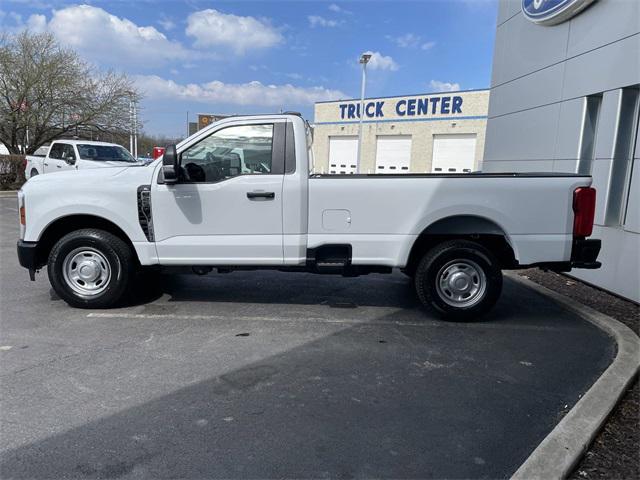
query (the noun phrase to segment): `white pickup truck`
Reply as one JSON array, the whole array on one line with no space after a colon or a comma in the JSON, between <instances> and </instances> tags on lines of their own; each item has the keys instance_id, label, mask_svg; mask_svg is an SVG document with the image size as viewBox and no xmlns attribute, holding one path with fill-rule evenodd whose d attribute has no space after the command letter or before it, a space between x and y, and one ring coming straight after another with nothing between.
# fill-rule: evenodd
<instances>
[{"instance_id":1,"label":"white pickup truck","mask_svg":"<svg viewBox=\"0 0 640 480\"><path fill-rule=\"evenodd\" d=\"M213 124L168 150L149 167L121 166L34 177L18 193L21 230L18 251L19 260L34 280L36 271L46 265L50 282L59 296L72 306L88 308L111 307L124 299L138 270L155 265L167 270L188 267L196 273L264 268L355 276L370 273L388 273L397 267L412 277L419 299L446 318L474 319L492 307L502 291L502 270L539 266L564 272L574 268L598 268L599 240L589 239L592 229L595 199L590 176L571 174L496 174L312 175L311 131L300 116L293 114L229 117Z\"/></svg>"},{"instance_id":2,"label":"white pickup truck","mask_svg":"<svg viewBox=\"0 0 640 480\"><path fill-rule=\"evenodd\" d=\"M25 177L28 179L34 176L61 171L112 166L120 166L124 163L136 163L134 157L122 146L110 143L81 140L60 140L53 142L44 156L32 155L26 156Z\"/></svg>"}]
</instances>

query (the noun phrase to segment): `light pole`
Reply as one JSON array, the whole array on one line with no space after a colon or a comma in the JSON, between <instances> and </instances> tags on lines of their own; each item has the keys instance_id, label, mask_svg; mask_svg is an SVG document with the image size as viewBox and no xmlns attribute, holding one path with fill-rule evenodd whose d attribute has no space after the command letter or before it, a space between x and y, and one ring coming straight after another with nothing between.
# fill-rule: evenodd
<instances>
[{"instance_id":1,"label":"light pole","mask_svg":"<svg viewBox=\"0 0 640 480\"><path fill-rule=\"evenodd\" d=\"M361 166L362 160L362 129L364 113L364 99L365 95L366 75L366 65L370 60L372 55L367 53L363 53L359 59L359 63L362 64L362 77L361 92L359 114L358 144L357 150L358 154L356 168L356 173L360 173Z\"/></svg>"},{"instance_id":2,"label":"light pole","mask_svg":"<svg viewBox=\"0 0 640 480\"><path fill-rule=\"evenodd\" d=\"M137 105L137 100L135 92L129 90L129 109L130 131L130 152L133 157L137 159L138 153L138 128Z\"/></svg>"},{"instance_id":3,"label":"light pole","mask_svg":"<svg viewBox=\"0 0 640 480\"><path fill-rule=\"evenodd\" d=\"M138 126L137 105L136 101L134 98L133 107L134 129L134 151L133 155L136 160L137 160L138 156Z\"/></svg>"},{"instance_id":4,"label":"light pole","mask_svg":"<svg viewBox=\"0 0 640 480\"><path fill-rule=\"evenodd\" d=\"M129 143L130 147L129 151L133 156L133 101L132 96L130 96L129 107L129 114L130 128Z\"/></svg>"}]
</instances>

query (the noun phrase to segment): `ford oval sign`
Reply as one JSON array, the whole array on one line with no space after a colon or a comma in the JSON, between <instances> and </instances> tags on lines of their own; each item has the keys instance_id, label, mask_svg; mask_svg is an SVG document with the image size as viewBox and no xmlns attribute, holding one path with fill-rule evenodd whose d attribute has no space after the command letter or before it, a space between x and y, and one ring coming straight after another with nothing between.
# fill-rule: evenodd
<instances>
[{"instance_id":1,"label":"ford oval sign","mask_svg":"<svg viewBox=\"0 0 640 480\"><path fill-rule=\"evenodd\" d=\"M537 24L544 25L555 25L565 21L579 13L596 0L522 0L522 10L525 16L531 21Z\"/></svg>"}]
</instances>

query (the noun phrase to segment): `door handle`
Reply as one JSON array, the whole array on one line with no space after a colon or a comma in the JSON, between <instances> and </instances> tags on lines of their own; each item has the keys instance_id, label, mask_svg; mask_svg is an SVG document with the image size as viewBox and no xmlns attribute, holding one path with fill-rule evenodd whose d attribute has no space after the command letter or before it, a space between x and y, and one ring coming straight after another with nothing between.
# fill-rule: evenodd
<instances>
[{"instance_id":1,"label":"door handle","mask_svg":"<svg viewBox=\"0 0 640 480\"><path fill-rule=\"evenodd\" d=\"M60 165L56 165L57 168L62 168L62 166Z\"/></svg>"},{"instance_id":2,"label":"door handle","mask_svg":"<svg viewBox=\"0 0 640 480\"><path fill-rule=\"evenodd\" d=\"M246 194L248 199L254 199L258 198L273 199L275 198L275 192L259 192L253 191L255 192L247 192Z\"/></svg>"}]
</instances>

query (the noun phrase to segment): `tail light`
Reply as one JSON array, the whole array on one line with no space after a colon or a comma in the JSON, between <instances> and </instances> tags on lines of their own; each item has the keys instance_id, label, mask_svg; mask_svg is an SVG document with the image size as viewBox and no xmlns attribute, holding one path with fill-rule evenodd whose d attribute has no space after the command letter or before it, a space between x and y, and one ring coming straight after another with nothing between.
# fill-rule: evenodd
<instances>
[{"instance_id":1,"label":"tail light","mask_svg":"<svg viewBox=\"0 0 640 480\"><path fill-rule=\"evenodd\" d=\"M20 235L20 239L23 240L25 235L26 225L26 216L25 201L24 194L22 190L18 190L17 195L18 204L19 220L20 225L19 226Z\"/></svg>"},{"instance_id":2,"label":"tail light","mask_svg":"<svg viewBox=\"0 0 640 480\"><path fill-rule=\"evenodd\" d=\"M23 161L23 169L25 169L26 170L28 162L29 161L25 158Z\"/></svg>"},{"instance_id":3,"label":"tail light","mask_svg":"<svg viewBox=\"0 0 640 480\"><path fill-rule=\"evenodd\" d=\"M573 230L574 237L589 237L592 233L594 220L596 200L596 189L589 187L579 187L574 191L573 202L574 219Z\"/></svg>"}]
</instances>

